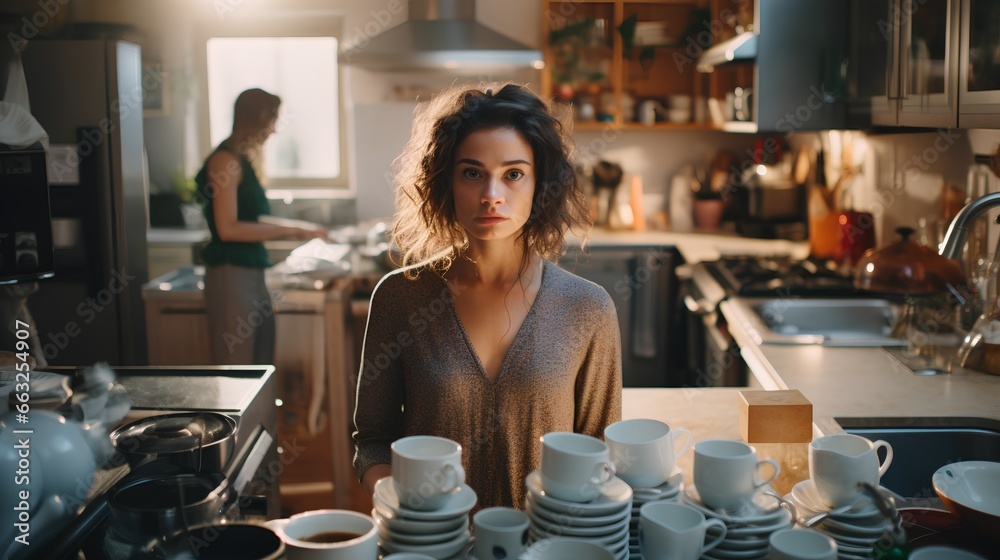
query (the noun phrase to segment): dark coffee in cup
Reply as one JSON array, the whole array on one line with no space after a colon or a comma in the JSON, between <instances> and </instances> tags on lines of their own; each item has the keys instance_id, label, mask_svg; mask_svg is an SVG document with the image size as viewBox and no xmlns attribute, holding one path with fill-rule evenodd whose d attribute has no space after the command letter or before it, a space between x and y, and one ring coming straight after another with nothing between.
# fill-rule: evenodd
<instances>
[{"instance_id":1,"label":"dark coffee in cup","mask_svg":"<svg viewBox=\"0 0 1000 560\"><path fill-rule=\"evenodd\" d=\"M301 540L318 543L333 543L347 541L361 536L360 534L351 532L333 531L326 531L302 538Z\"/></svg>"}]
</instances>

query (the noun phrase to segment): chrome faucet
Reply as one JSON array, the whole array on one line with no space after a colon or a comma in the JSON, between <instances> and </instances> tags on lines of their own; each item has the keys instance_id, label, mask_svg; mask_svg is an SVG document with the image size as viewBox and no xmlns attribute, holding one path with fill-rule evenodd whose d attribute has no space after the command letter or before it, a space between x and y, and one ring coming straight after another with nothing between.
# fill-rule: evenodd
<instances>
[{"instance_id":1,"label":"chrome faucet","mask_svg":"<svg viewBox=\"0 0 1000 560\"><path fill-rule=\"evenodd\" d=\"M967 204L955 217L950 224L940 248L940 255L955 260L959 260L966 241L969 225L979 216L991 208L1000 206L1000 192L993 192L985 195Z\"/></svg>"}]
</instances>

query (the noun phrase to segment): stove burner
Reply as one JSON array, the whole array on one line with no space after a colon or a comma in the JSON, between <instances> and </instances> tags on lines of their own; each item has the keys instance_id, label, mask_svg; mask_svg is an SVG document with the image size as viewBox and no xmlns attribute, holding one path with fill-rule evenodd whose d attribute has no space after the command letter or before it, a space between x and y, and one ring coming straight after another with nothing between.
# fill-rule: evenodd
<instances>
[{"instance_id":1,"label":"stove burner","mask_svg":"<svg viewBox=\"0 0 1000 560\"><path fill-rule=\"evenodd\" d=\"M757 256L742 255L723 257L717 261L705 263L706 267L721 284L729 295L760 297L780 295L815 296L849 296L857 294L851 277L840 272L835 261L819 260L794 260L786 256Z\"/></svg>"}]
</instances>

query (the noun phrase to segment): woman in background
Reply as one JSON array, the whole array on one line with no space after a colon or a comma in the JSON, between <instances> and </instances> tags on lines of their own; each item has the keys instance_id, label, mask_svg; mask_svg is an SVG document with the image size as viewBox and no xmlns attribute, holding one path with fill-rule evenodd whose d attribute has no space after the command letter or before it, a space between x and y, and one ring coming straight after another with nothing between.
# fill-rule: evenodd
<instances>
[{"instance_id":1,"label":"woman in background","mask_svg":"<svg viewBox=\"0 0 1000 560\"><path fill-rule=\"evenodd\" d=\"M327 237L327 230L321 226L295 220L285 220L269 217L270 206L258 176L263 144L275 130L280 102L278 97L259 89L249 89L240 94L235 103L232 134L210 154L195 180L212 238L201 254L206 265L205 294L211 341L210 346L213 363L220 365L274 364L275 322L272 299L264 282L264 270L271 265L263 241L281 238L313 239Z\"/></svg>"},{"instance_id":2,"label":"woman in background","mask_svg":"<svg viewBox=\"0 0 1000 560\"><path fill-rule=\"evenodd\" d=\"M372 296L359 376L355 416L356 470L370 493L379 479L391 475L391 443L400 437L422 434L441 436L461 443L467 482L478 495L477 509L493 506L524 507L525 477L540 466L540 436L551 431L572 431L602 438L604 427L620 419L622 382L620 336L614 303L604 289L551 264L563 251L563 235L570 227L587 225L584 197L570 163L563 129L544 102L523 87L509 85L486 88L456 88L439 94L415 120L412 136L397 164L397 207L392 236L403 252L404 268L381 279Z\"/></svg>"}]
</instances>

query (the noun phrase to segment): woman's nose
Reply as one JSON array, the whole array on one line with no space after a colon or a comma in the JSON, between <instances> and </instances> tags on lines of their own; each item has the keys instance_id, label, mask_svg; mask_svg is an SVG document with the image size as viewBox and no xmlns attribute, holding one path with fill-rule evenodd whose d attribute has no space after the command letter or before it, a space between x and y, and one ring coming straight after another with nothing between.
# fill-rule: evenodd
<instances>
[{"instance_id":1,"label":"woman's nose","mask_svg":"<svg viewBox=\"0 0 1000 560\"><path fill-rule=\"evenodd\" d=\"M481 204L485 206L499 205L503 203L504 199L503 188L502 182L498 179L491 178L488 182L481 196Z\"/></svg>"}]
</instances>

